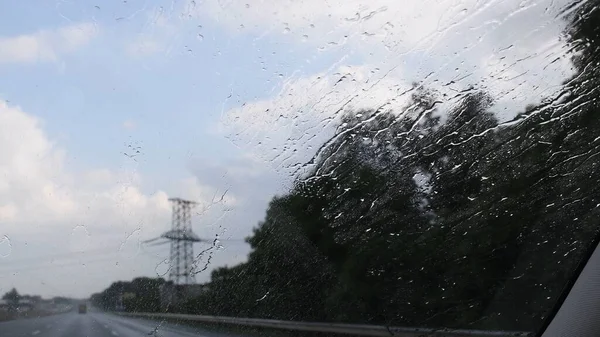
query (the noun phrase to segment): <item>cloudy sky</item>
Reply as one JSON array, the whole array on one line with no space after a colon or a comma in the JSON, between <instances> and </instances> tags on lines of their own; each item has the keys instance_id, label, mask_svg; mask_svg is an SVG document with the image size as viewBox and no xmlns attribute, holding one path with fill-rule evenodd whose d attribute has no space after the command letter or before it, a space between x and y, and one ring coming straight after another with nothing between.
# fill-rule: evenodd
<instances>
[{"instance_id":1,"label":"cloudy sky","mask_svg":"<svg viewBox=\"0 0 600 337\"><path fill-rule=\"evenodd\" d=\"M168 246L145 247L141 241L158 236L170 227L170 197L181 197L199 201L192 224L196 233L207 239L220 238L207 270L197 275L197 281L208 281L212 268L243 262L250 248L242 241L263 217L266 206L273 195L284 193L296 176L310 169L306 163L333 134L339 117L345 112L368 107L401 112L408 101L410 84L416 81L449 97L472 86L487 91L495 97L494 110L503 121L511 118L527 105L555 95L572 69L562 35L567 0L473 0L453 1L393 0L207 1L112 0L89 2L63 0L36 2L0 0L0 107L0 294L15 286L21 292L45 296L64 295L83 297L103 289L115 280L166 274ZM207 254L196 258L201 267L207 262ZM445 105L457 104L457 98L445 100ZM208 248L198 243L196 251Z\"/></svg>"}]
</instances>

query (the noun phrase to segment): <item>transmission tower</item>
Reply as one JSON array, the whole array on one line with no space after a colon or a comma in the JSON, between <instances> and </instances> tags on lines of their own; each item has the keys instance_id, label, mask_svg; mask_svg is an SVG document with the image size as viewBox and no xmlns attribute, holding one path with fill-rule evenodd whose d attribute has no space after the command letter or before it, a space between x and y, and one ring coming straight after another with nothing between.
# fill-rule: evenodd
<instances>
[{"instance_id":1,"label":"transmission tower","mask_svg":"<svg viewBox=\"0 0 600 337\"><path fill-rule=\"evenodd\" d=\"M172 228L158 237L143 241L144 245L151 246L162 245L170 243L170 256L169 281L176 285L191 284L195 283L193 244L199 242L212 242L214 248L215 246L216 238L211 240L198 237L192 230L191 221L191 210L198 203L178 198L172 198L168 200L172 203ZM237 239L225 239L225 241L245 241Z\"/></svg>"},{"instance_id":2,"label":"transmission tower","mask_svg":"<svg viewBox=\"0 0 600 337\"><path fill-rule=\"evenodd\" d=\"M178 198L172 198L168 200L172 203L172 228L160 236L170 241L170 261L169 280L176 284L191 284L195 283L195 277L193 273L193 263L194 257L193 248L193 244L202 240L192 231L191 222L191 210L196 204L195 202Z\"/></svg>"}]
</instances>

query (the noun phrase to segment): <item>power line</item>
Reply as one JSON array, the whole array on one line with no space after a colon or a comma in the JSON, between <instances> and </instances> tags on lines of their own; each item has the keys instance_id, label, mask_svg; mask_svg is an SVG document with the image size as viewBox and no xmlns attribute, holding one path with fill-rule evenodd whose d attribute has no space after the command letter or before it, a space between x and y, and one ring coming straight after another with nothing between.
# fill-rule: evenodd
<instances>
[{"instance_id":1,"label":"power line","mask_svg":"<svg viewBox=\"0 0 600 337\"><path fill-rule=\"evenodd\" d=\"M36 263L16 266L16 268L2 269L8 267L7 265L2 265L0 268L0 273L7 273L19 271L30 270L35 269L58 268L65 266L105 261L113 260L117 261L121 252L116 252L102 254L99 256L106 255L112 255L101 258L90 260L80 258L76 261L57 261L60 262L65 262L63 263L57 264L40 261ZM151 253L153 252L144 251L147 253ZM159 251L156 251L157 254Z\"/></svg>"},{"instance_id":2,"label":"power line","mask_svg":"<svg viewBox=\"0 0 600 337\"><path fill-rule=\"evenodd\" d=\"M84 263L90 263L96 261L105 261L115 259L122 253L119 246L93 249L84 251L60 253L56 254L29 257L17 259L11 259L8 257L0 259L0 273L6 273L30 270L52 268L58 268L65 266L74 265ZM158 254L164 252L164 246L159 247L159 245L170 243L170 241L154 242L150 244L145 244L139 245L139 253L156 258L161 257L153 254ZM241 241L244 239L219 239L219 241L232 242ZM96 256L102 257L106 256L105 258L93 260L86 260ZM149 247L158 249L150 251L145 249ZM75 261L68 261L73 259L78 259ZM61 264L56 264L58 262Z\"/></svg>"},{"instance_id":3,"label":"power line","mask_svg":"<svg viewBox=\"0 0 600 337\"><path fill-rule=\"evenodd\" d=\"M99 248L85 251L69 252L54 254L50 255L46 254L42 256L37 256L18 259L14 260L9 257L5 257L4 259L9 260L10 263L20 263L30 261L38 261L42 259L52 259L66 257L71 257L77 255L86 255L92 253L107 253L106 251L111 249L109 248ZM119 249L119 246L116 246L115 249Z\"/></svg>"},{"instance_id":4,"label":"power line","mask_svg":"<svg viewBox=\"0 0 600 337\"><path fill-rule=\"evenodd\" d=\"M60 268L75 265L81 265L89 263L99 262L112 260L115 258L105 258L86 261L72 261L67 263L59 264L48 264L37 266L29 266L22 268L17 268L6 270L0 270L0 273L12 273L31 270L35 269L37 270L41 269L54 268Z\"/></svg>"}]
</instances>

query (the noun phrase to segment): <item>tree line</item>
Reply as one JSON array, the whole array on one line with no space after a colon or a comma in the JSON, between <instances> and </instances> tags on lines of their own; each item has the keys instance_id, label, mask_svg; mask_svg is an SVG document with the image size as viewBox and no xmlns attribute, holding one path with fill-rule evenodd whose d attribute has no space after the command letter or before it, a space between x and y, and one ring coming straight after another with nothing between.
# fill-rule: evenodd
<instances>
[{"instance_id":1,"label":"tree line","mask_svg":"<svg viewBox=\"0 0 600 337\"><path fill-rule=\"evenodd\" d=\"M18 307L22 302L27 301L34 304L40 303L43 299L40 295L36 295L20 294L16 288L12 288L12 289L3 294L1 298L5 303L7 307L8 311L17 311ZM60 296L56 296L50 299L54 304L71 304L74 300L69 298Z\"/></svg>"},{"instance_id":2,"label":"tree line","mask_svg":"<svg viewBox=\"0 0 600 337\"><path fill-rule=\"evenodd\" d=\"M113 311L120 310L134 312L156 312L161 310L161 300L160 293L162 285L166 284L165 280L161 278L138 277L130 281L120 281L112 283L108 288L99 293L93 294L90 298L91 303L98 308L105 310Z\"/></svg>"}]
</instances>

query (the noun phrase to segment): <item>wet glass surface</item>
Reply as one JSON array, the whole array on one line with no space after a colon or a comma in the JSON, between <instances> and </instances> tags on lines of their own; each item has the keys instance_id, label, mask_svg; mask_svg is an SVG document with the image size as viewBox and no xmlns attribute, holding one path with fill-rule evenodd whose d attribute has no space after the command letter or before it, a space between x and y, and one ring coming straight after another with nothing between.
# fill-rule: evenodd
<instances>
[{"instance_id":1,"label":"wet glass surface","mask_svg":"<svg viewBox=\"0 0 600 337\"><path fill-rule=\"evenodd\" d=\"M0 11L0 291L0 321L47 316L38 327L8 321L14 334L113 333L124 335L145 330L147 325L122 317L112 323L105 312L172 313L418 327L538 332L553 313L597 237L600 200L598 90L600 11L597 1L544 0L378 1L139 1L57 2L39 4L0 2L8 11Z\"/></svg>"}]
</instances>

